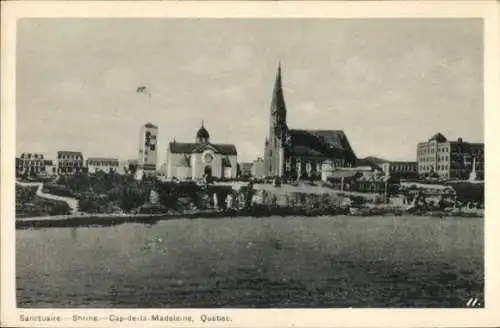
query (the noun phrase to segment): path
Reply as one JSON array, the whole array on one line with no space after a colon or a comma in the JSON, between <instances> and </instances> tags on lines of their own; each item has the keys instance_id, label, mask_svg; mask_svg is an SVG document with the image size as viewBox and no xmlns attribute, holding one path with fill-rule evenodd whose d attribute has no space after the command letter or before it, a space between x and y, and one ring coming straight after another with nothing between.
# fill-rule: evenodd
<instances>
[{"instance_id":1,"label":"path","mask_svg":"<svg viewBox=\"0 0 500 328\"><path fill-rule=\"evenodd\" d=\"M52 194L44 193L43 190L43 183L39 182L29 182L31 183L15 181L17 182L15 183L23 187L37 187L36 195L39 197L52 200L66 202L70 208L72 214L76 212L77 212L78 206L78 202L75 198L58 196Z\"/></svg>"}]
</instances>

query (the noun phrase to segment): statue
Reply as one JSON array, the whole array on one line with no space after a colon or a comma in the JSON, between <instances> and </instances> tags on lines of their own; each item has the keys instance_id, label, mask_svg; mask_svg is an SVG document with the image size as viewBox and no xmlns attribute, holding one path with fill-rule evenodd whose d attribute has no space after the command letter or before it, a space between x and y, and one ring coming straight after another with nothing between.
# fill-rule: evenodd
<instances>
[{"instance_id":1,"label":"statue","mask_svg":"<svg viewBox=\"0 0 500 328\"><path fill-rule=\"evenodd\" d=\"M143 170L140 169L136 171L134 175L135 180L139 181L143 180L144 174Z\"/></svg>"},{"instance_id":2,"label":"statue","mask_svg":"<svg viewBox=\"0 0 500 328\"><path fill-rule=\"evenodd\" d=\"M159 200L159 195L156 191L152 190L150 192L150 197L149 199L151 204L158 204Z\"/></svg>"},{"instance_id":3,"label":"statue","mask_svg":"<svg viewBox=\"0 0 500 328\"><path fill-rule=\"evenodd\" d=\"M469 181L475 181L477 180L476 165L476 159L474 156L473 159L472 170L469 176Z\"/></svg>"}]
</instances>

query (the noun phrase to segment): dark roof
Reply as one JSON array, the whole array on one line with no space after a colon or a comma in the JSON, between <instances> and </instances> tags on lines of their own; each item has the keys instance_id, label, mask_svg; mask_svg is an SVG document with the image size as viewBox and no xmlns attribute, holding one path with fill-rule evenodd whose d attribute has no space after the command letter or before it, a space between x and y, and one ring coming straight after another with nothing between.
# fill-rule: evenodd
<instances>
[{"instance_id":1,"label":"dark roof","mask_svg":"<svg viewBox=\"0 0 500 328\"><path fill-rule=\"evenodd\" d=\"M197 140L208 140L210 138L210 134L209 133L204 126L203 121L202 124L200 128L197 132L196 137Z\"/></svg>"},{"instance_id":2,"label":"dark roof","mask_svg":"<svg viewBox=\"0 0 500 328\"><path fill-rule=\"evenodd\" d=\"M393 164L397 164L412 165L417 165L417 162L415 161L392 161L389 163Z\"/></svg>"},{"instance_id":3,"label":"dark roof","mask_svg":"<svg viewBox=\"0 0 500 328\"><path fill-rule=\"evenodd\" d=\"M436 140L438 142L445 142L447 141L446 137L442 134L440 133L438 133L436 134L429 139L429 141Z\"/></svg>"},{"instance_id":4,"label":"dark roof","mask_svg":"<svg viewBox=\"0 0 500 328\"><path fill-rule=\"evenodd\" d=\"M87 160L88 164L91 164L97 162L105 162L115 164L113 165L118 165L119 163L118 159L114 158L110 158L94 157L89 157Z\"/></svg>"},{"instance_id":5,"label":"dark roof","mask_svg":"<svg viewBox=\"0 0 500 328\"><path fill-rule=\"evenodd\" d=\"M62 155L75 156L79 156L83 157L82 152L76 151L59 151L57 152L58 156Z\"/></svg>"},{"instance_id":6,"label":"dark roof","mask_svg":"<svg viewBox=\"0 0 500 328\"><path fill-rule=\"evenodd\" d=\"M44 155L41 153L22 153L20 157L22 159L44 159Z\"/></svg>"},{"instance_id":7,"label":"dark roof","mask_svg":"<svg viewBox=\"0 0 500 328\"><path fill-rule=\"evenodd\" d=\"M215 144L191 143L173 142L169 142L169 148L171 153L182 153L186 154L196 152L194 153L203 152L207 148L211 147L218 153L225 155L237 155L237 151L235 145L231 144Z\"/></svg>"},{"instance_id":8,"label":"dark roof","mask_svg":"<svg viewBox=\"0 0 500 328\"><path fill-rule=\"evenodd\" d=\"M289 150L292 155L299 156L305 156L327 158L336 158L343 157L351 161L355 161L356 157L352 149L344 132L340 130L305 130L291 129L289 131L291 139L291 146Z\"/></svg>"},{"instance_id":9,"label":"dark roof","mask_svg":"<svg viewBox=\"0 0 500 328\"><path fill-rule=\"evenodd\" d=\"M340 171L335 171L331 173L328 178L343 178L352 178L360 175L361 174L357 171L351 171L353 170L346 171L338 170Z\"/></svg>"},{"instance_id":10,"label":"dark roof","mask_svg":"<svg viewBox=\"0 0 500 328\"><path fill-rule=\"evenodd\" d=\"M144 127L149 128L157 128L157 126L152 124L153 123L149 123L149 122L145 124Z\"/></svg>"},{"instance_id":11,"label":"dark roof","mask_svg":"<svg viewBox=\"0 0 500 328\"><path fill-rule=\"evenodd\" d=\"M450 144L454 149L458 149L459 152L464 153L473 153L473 149L475 149L480 153L484 153L484 144L478 143L473 143L463 142L454 141L450 142Z\"/></svg>"}]
</instances>

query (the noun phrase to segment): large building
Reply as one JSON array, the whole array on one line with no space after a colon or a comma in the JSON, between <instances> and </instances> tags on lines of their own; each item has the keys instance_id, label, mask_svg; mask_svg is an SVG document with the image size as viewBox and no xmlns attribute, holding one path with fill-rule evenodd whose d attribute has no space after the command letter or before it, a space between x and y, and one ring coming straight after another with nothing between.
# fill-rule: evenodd
<instances>
[{"instance_id":1,"label":"large building","mask_svg":"<svg viewBox=\"0 0 500 328\"><path fill-rule=\"evenodd\" d=\"M472 143L466 142L459 138L455 141L449 141L442 133L437 133L426 142L417 143L417 157L418 171L419 175L436 175L445 178L469 179L470 174L473 170L473 165L475 165L475 174L477 179L484 180L484 143Z\"/></svg>"},{"instance_id":2,"label":"large building","mask_svg":"<svg viewBox=\"0 0 500 328\"><path fill-rule=\"evenodd\" d=\"M381 163L380 166L385 176L389 176L397 178L410 179L414 179L418 178L418 167L417 162L407 161L386 161L388 162Z\"/></svg>"},{"instance_id":3,"label":"large building","mask_svg":"<svg viewBox=\"0 0 500 328\"><path fill-rule=\"evenodd\" d=\"M158 127L150 123L146 123L145 125L141 126L140 132L139 147L138 151L139 155L138 162L138 168L145 175L151 176L152 175L156 175L157 157L157 147Z\"/></svg>"},{"instance_id":4,"label":"large building","mask_svg":"<svg viewBox=\"0 0 500 328\"><path fill-rule=\"evenodd\" d=\"M50 174L54 174L52 160L46 159L44 155L40 153L21 153L20 157L16 158L16 174L19 175L25 174L29 175Z\"/></svg>"},{"instance_id":5,"label":"large building","mask_svg":"<svg viewBox=\"0 0 500 328\"><path fill-rule=\"evenodd\" d=\"M340 130L312 130L290 129L287 125L287 108L285 102L282 85L281 65L279 65L274 87L270 109L269 135L265 142L265 150L264 163L267 176L291 178L320 178L323 169L334 170L338 168L351 167L356 164L356 157L344 132Z\"/></svg>"},{"instance_id":6,"label":"large building","mask_svg":"<svg viewBox=\"0 0 500 328\"><path fill-rule=\"evenodd\" d=\"M191 179L195 180L207 176L222 178L235 178L237 173L237 152L236 147L232 144L216 144L210 142L210 135L204 126L202 121L202 125L195 135L195 142L191 143L173 141L169 143L167 150L166 161L166 174L167 179L177 178L178 179Z\"/></svg>"},{"instance_id":7,"label":"large building","mask_svg":"<svg viewBox=\"0 0 500 328\"><path fill-rule=\"evenodd\" d=\"M64 175L72 175L76 173L84 173L87 169L84 162L84 158L82 153L77 151L57 151L57 174Z\"/></svg>"},{"instance_id":8,"label":"large building","mask_svg":"<svg viewBox=\"0 0 500 328\"><path fill-rule=\"evenodd\" d=\"M113 172L117 172L119 168L119 163L118 159L112 158L90 157L87 160L87 165L88 173L96 173L100 171L100 172L109 173L113 171Z\"/></svg>"}]
</instances>

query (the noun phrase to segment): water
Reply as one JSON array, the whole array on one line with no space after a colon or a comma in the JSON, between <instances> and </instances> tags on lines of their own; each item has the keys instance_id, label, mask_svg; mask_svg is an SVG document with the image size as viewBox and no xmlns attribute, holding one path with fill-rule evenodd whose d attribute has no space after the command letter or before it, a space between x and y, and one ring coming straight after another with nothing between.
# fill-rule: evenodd
<instances>
[{"instance_id":1,"label":"water","mask_svg":"<svg viewBox=\"0 0 500 328\"><path fill-rule=\"evenodd\" d=\"M255 307L303 308L314 307L463 307L471 297L483 298L484 281L483 220L466 218L378 217L338 217L315 218L261 218L175 220L159 222L155 225L128 224L99 228L58 228L17 231L17 298L19 307L164 308L194 307L199 308L222 307L240 308Z\"/></svg>"}]
</instances>

